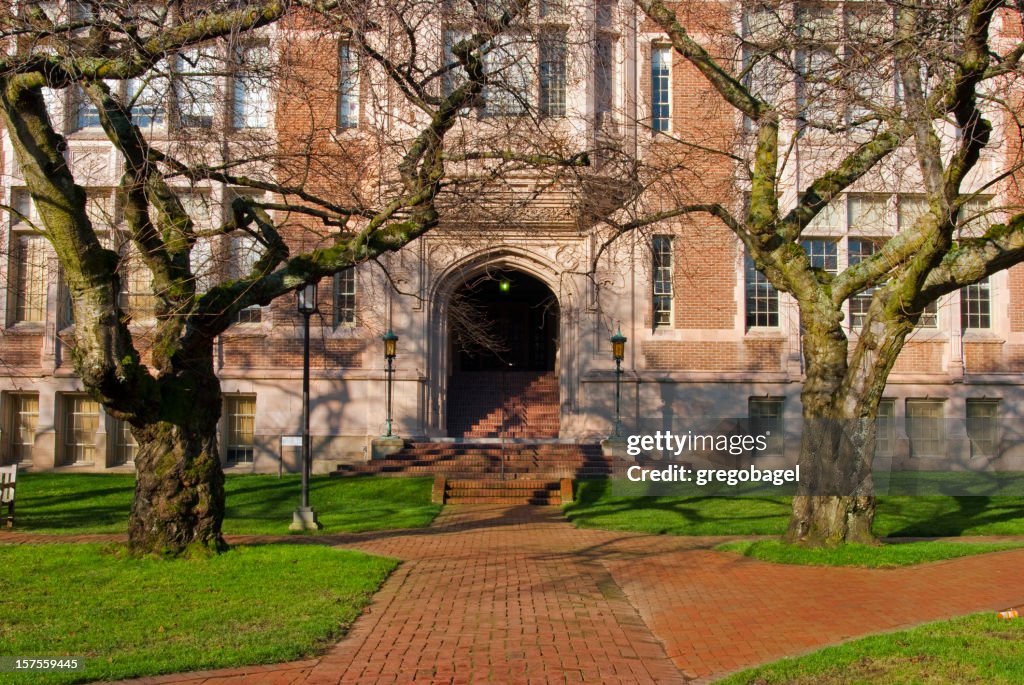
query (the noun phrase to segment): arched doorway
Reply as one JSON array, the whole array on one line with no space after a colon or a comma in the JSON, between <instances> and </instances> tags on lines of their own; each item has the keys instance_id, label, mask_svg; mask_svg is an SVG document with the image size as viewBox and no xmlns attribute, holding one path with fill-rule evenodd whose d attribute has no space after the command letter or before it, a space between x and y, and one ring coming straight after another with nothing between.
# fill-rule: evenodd
<instances>
[{"instance_id":1,"label":"arched doorway","mask_svg":"<svg viewBox=\"0 0 1024 685\"><path fill-rule=\"evenodd\" d=\"M455 437L557 437L559 429L558 356L559 300L545 283L521 271L507 269L485 272L469 279L452 292L448 306L448 322L451 374L448 385L447 427L449 435Z\"/></svg>"}]
</instances>

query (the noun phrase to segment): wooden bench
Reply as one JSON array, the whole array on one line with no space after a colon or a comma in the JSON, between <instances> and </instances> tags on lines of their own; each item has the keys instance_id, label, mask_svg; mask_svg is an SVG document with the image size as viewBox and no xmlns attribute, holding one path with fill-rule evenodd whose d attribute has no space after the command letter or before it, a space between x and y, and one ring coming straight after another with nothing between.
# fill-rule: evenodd
<instances>
[{"instance_id":1,"label":"wooden bench","mask_svg":"<svg viewBox=\"0 0 1024 685\"><path fill-rule=\"evenodd\" d=\"M0 506L6 505L7 509L7 517L6 522L7 528L12 528L14 524L15 491L17 471L17 465L9 465L11 466L0 467Z\"/></svg>"}]
</instances>

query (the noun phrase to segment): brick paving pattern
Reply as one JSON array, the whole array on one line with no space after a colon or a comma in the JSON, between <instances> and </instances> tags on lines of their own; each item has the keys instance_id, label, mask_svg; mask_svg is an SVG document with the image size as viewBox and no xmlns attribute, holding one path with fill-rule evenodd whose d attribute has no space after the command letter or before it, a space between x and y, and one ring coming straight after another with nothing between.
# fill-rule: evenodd
<instances>
[{"instance_id":1,"label":"brick paving pattern","mask_svg":"<svg viewBox=\"0 0 1024 685\"><path fill-rule=\"evenodd\" d=\"M382 683L704 683L736 670L860 636L977 611L994 610L1024 603L1023 549L893 570L835 569L774 565L708 550L723 538L685 538L575 529L552 507L448 507L431 528L315 538L233 537L230 541L332 544L404 559L346 638L318 659L274 665L144 678L131 683L196 685ZM111 540L120 536L45 536L0 532L0 542Z\"/></svg>"}]
</instances>

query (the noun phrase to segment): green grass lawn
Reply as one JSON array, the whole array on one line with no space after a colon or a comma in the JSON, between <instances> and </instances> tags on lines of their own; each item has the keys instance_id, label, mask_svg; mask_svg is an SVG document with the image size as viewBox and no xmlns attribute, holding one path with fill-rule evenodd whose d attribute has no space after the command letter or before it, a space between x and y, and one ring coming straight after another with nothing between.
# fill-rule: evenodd
<instances>
[{"instance_id":1,"label":"green grass lawn","mask_svg":"<svg viewBox=\"0 0 1024 685\"><path fill-rule=\"evenodd\" d=\"M783 497L613 497L611 481L578 481L575 502L564 507L565 513L577 526L662 534L693 535L781 535L785 530L790 512L790 498ZM976 535L1024 535L1024 497L958 496L883 496L878 498L878 508L874 529L877 534L888 537L922 537Z\"/></svg>"},{"instance_id":2,"label":"green grass lawn","mask_svg":"<svg viewBox=\"0 0 1024 685\"><path fill-rule=\"evenodd\" d=\"M869 568L891 568L971 555L1024 547L1024 543L969 543L938 541L927 541L875 546L852 544L833 549L810 549L784 544L778 540L760 540L756 541L736 541L716 546L717 550L738 553L745 556L775 563L830 566L853 566Z\"/></svg>"},{"instance_id":3,"label":"green grass lawn","mask_svg":"<svg viewBox=\"0 0 1024 685\"><path fill-rule=\"evenodd\" d=\"M719 681L719 685L888 685L896 683L938 685L1014 685L1024 682L1024 619L1005 620L988 613L928 624L911 630L872 636L798 657L785 659L765 666L745 671Z\"/></svg>"},{"instance_id":4,"label":"green grass lawn","mask_svg":"<svg viewBox=\"0 0 1024 685\"><path fill-rule=\"evenodd\" d=\"M77 534L86 533L122 533L127 531L127 520L134 491L134 476L130 474L31 473L19 475L16 508L16 531ZM332 478L323 475L310 480L310 503L317 511L325 533L333 533L429 526L441 507L430 502L431 478ZM231 475L226 478L227 508L223 530L228 534L286 534L300 496L300 476L289 474L280 479L275 475Z\"/></svg>"},{"instance_id":5,"label":"green grass lawn","mask_svg":"<svg viewBox=\"0 0 1024 685\"><path fill-rule=\"evenodd\" d=\"M261 663L274 663L308 656L339 639L397 563L393 560L315 545L240 546L213 558L174 561L130 558L96 545L0 545L0 564L6 570L0 577L0 651L7 656L85 656L85 672L46 675L0 673L0 683L65 683Z\"/></svg>"}]
</instances>

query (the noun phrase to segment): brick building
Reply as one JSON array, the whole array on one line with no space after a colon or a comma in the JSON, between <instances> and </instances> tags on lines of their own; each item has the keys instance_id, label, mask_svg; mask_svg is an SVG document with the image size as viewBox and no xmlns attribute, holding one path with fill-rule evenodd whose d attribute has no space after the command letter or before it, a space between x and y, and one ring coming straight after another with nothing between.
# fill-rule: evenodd
<instances>
[{"instance_id":1,"label":"brick building","mask_svg":"<svg viewBox=\"0 0 1024 685\"><path fill-rule=\"evenodd\" d=\"M738 209L745 193L733 163L720 155L694 152L679 139L713 149L743 149L745 122L716 98L708 85L628 3L599 0L596 5L545 3L533 9L538 32L518 48L534 69L521 71L517 83L571 150L590 150L597 171L578 185L539 191L525 179L515 209L499 218L460 210L443 213L442 226L380 264L367 264L320 283L320 315L312 319L312 420L316 471L368 457L372 439L385 431L383 331L399 335L395 377L394 433L405 438L509 436L596 442L612 431L615 375L608 338L618 327L628 337L622 391L623 424L677 428L707 417L750 417L782 438L773 447L792 456L798 441L802 360L797 309L756 271L733 234L708 214L693 214L626 234L602 250L609 233L600 202L616 195L615 164L600 153L608 149L678 170L651 184L642 206L653 213L684 197L709 197ZM244 69L210 76L188 59L175 72L210 100L154 96L137 101L136 117L165 140L185 132L231 130L233 145L320 146L335 150L331 172L281 167L277 173L327 188L342 181L370 184L376 162L375 133L395 126L388 86L381 86L349 37L278 26L244 48L260 59L289 64L276 80L249 79ZM879 451L903 458L949 455L957 459L992 450L996 417L1016 416L1024 403L1024 269L1017 267L941 300L924 316L893 371L881 409ZM129 431L86 395L71 365L69 343L74 331L54 254L17 214L3 220L0 304L0 452L4 461L52 467L103 469L131 465L134 446ZM298 453L281 439L300 432L302 322L290 297L250 309L217 342L217 364L224 394L221 442L223 461L229 469L267 471L293 467ZM924 210L913 171L864 181L819 215L805 233L804 247L823 270L840 270L873 253L879 243ZM116 244L119 159L99 128L97 114L70 90L49 94L51 114L68 138L67 161L89 193L91 216L124 256L123 307L141 332L146 327L146 278L128 247ZM200 225L215 226L237 189L211 184L181 188L181 199ZM791 202L832 151L809 136L794 143L800 155L779 189L783 204ZM214 269L241 269L254 258L252 245L236 238L198 248L192 259L200 279L207 258ZM36 216L4 134L2 199L30 220ZM748 14L715 4L701 22L744 35L756 25ZM987 150L976 185L1003 169L1013 145ZM512 118L522 103L497 92L485 95L490 116ZM462 30L438 20L436 59L441 65ZM855 296L848 305L848 334L855 337L871 294ZM496 349L473 348L456 306L478 325ZM978 196L975 209L1000 205L996 191ZM830 21L844 26L847 9L829 4ZM137 84L118 84L130 96ZM503 203L490 197L480 207Z\"/></svg>"}]
</instances>

